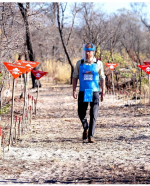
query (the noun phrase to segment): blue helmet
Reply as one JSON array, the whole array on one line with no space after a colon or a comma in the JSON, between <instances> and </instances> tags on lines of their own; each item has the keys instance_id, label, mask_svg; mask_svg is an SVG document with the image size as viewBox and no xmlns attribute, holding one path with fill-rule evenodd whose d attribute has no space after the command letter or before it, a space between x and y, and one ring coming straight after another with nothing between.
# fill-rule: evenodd
<instances>
[{"instance_id":1,"label":"blue helmet","mask_svg":"<svg viewBox=\"0 0 150 186\"><path fill-rule=\"evenodd\" d=\"M87 43L84 48L84 51L95 51L95 47L92 43ZM93 47L91 47L89 48L85 47L89 44Z\"/></svg>"}]
</instances>

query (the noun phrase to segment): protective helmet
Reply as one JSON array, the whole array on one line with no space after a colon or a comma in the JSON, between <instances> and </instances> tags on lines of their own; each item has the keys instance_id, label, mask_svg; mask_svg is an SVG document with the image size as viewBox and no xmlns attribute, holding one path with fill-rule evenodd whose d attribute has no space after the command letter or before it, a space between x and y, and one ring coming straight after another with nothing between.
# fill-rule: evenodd
<instances>
[{"instance_id":1,"label":"protective helmet","mask_svg":"<svg viewBox=\"0 0 150 186\"><path fill-rule=\"evenodd\" d=\"M95 46L91 43L87 43L84 48L84 51L95 51Z\"/></svg>"}]
</instances>

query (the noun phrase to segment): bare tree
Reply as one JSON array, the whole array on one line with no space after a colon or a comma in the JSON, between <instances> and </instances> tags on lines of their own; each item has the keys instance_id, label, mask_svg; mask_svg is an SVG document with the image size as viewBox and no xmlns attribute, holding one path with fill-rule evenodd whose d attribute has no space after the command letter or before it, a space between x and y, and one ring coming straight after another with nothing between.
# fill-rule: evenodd
<instances>
[{"instance_id":1,"label":"bare tree","mask_svg":"<svg viewBox=\"0 0 150 186\"><path fill-rule=\"evenodd\" d=\"M61 40L64 51L67 57L69 63L71 67L71 77L70 81L72 85L72 80L74 68L74 66L70 58L67 48L67 46L69 42L71 34L73 29L74 21L76 14L78 11L77 9L76 12L73 18L71 29L69 35L68 33L68 38L66 44L65 42L64 35L63 30L64 32L64 15L67 4L67 2L64 7L62 3L56 3L55 6L56 4L57 12L57 18L58 28L60 35Z\"/></svg>"},{"instance_id":2,"label":"bare tree","mask_svg":"<svg viewBox=\"0 0 150 186\"><path fill-rule=\"evenodd\" d=\"M35 58L35 56L33 50L32 44L31 35L29 27L29 23L28 16L30 8L30 3L26 3L26 7L23 6L23 3L18 3L19 8L23 18L25 26L26 32L26 43L29 59L31 61L36 61ZM35 81L36 79L34 75L33 75L31 71L32 83L32 87L33 89L36 85L37 86ZM34 69L36 70L37 68L35 67Z\"/></svg>"}]
</instances>

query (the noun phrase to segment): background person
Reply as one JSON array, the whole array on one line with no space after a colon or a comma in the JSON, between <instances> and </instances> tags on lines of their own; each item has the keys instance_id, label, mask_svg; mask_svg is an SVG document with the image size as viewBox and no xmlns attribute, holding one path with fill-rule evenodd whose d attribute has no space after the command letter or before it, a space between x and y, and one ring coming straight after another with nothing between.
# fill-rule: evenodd
<instances>
[{"instance_id":1,"label":"background person","mask_svg":"<svg viewBox=\"0 0 150 186\"><path fill-rule=\"evenodd\" d=\"M102 89L101 96L101 101L103 101L103 99L105 92L105 78L103 64L100 60L98 60L94 57L95 47L92 43L87 43L84 48L85 54L85 58L78 61L77 61L75 69L73 75L73 96L75 100L78 97L78 114L84 130L83 133L83 140L86 140L88 137L88 142L92 143L96 142L94 140L94 135L97 116L98 112L99 104L99 94L100 90L99 85L101 84ZM90 103L90 117L89 126L88 124L86 114L86 113L89 101ZM76 89L78 80L79 78L80 83L80 87L78 96L77 96Z\"/></svg>"}]
</instances>

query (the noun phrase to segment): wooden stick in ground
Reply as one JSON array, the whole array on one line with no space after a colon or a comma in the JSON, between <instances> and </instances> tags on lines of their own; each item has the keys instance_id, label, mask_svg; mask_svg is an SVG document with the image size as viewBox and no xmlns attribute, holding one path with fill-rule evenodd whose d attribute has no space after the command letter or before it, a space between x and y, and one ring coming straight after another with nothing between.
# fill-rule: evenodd
<instances>
[{"instance_id":1,"label":"wooden stick in ground","mask_svg":"<svg viewBox=\"0 0 150 186\"><path fill-rule=\"evenodd\" d=\"M37 98L38 100L39 92L39 80L37 80L38 87L37 88Z\"/></svg>"},{"instance_id":2,"label":"wooden stick in ground","mask_svg":"<svg viewBox=\"0 0 150 186\"><path fill-rule=\"evenodd\" d=\"M26 112L25 119L26 123L25 121L26 125L26 127L27 129L29 115L28 114L27 110ZM29 110L29 109L28 108L28 110Z\"/></svg>"},{"instance_id":3,"label":"wooden stick in ground","mask_svg":"<svg viewBox=\"0 0 150 186\"><path fill-rule=\"evenodd\" d=\"M112 71L112 82L113 92L113 96L114 94L114 86L113 73L113 69Z\"/></svg>"},{"instance_id":4,"label":"wooden stick in ground","mask_svg":"<svg viewBox=\"0 0 150 186\"><path fill-rule=\"evenodd\" d=\"M34 110L35 110L34 105L34 97L32 95L32 109L33 113L35 113Z\"/></svg>"},{"instance_id":5,"label":"wooden stick in ground","mask_svg":"<svg viewBox=\"0 0 150 186\"><path fill-rule=\"evenodd\" d=\"M137 103L137 89L136 91L136 105Z\"/></svg>"},{"instance_id":6,"label":"wooden stick in ground","mask_svg":"<svg viewBox=\"0 0 150 186\"><path fill-rule=\"evenodd\" d=\"M1 126L0 128L0 160L1 158Z\"/></svg>"},{"instance_id":7,"label":"wooden stick in ground","mask_svg":"<svg viewBox=\"0 0 150 186\"><path fill-rule=\"evenodd\" d=\"M35 110L35 116L37 111L36 110L36 104L37 102L35 98L34 100Z\"/></svg>"},{"instance_id":8,"label":"wooden stick in ground","mask_svg":"<svg viewBox=\"0 0 150 186\"><path fill-rule=\"evenodd\" d=\"M23 126L25 123L25 114L26 104L27 106L26 101L27 101L26 96L27 98L26 91L27 93L26 89L27 75L28 74L24 74L25 78L24 92L24 103L23 112L22 123L19 125L21 125L20 128L20 136L21 138L21 134L23 131Z\"/></svg>"},{"instance_id":9,"label":"wooden stick in ground","mask_svg":"<svg viewBox=\"0 0 150 186\"><path fill-rule=\"evenodd\" d=\"M17 121L18 119L16 115L15 127L15 136L14 134L15 141L16 143L16 129Z\"/></svg>"},{"instance_id":10,"label":"wooden stick in ground","mask_svg":"<svg viewBox=\"0 0 150 186\"><path fill-rule=\"evenodd\" d=\"M0 111L2 111L2 94L0 90Z\"/></svg>"},{"instance_id":11,"label":"wooden stick in ground","mask_svg":"<svg viewBox=\"0 0 150 186\"><path fill-rule=\"evenodd\" d=\"M18 129L18 140L20 137L20 130L21 132L20 127L21 121L21 117L19 118Z\"/></svg>"},{"instance_id":12,"label":"wooden stick in ground","mask_svg":"<svg viewBox=\"0 0 150 186\"><path fill-rule=\"evenodd\" d=\"M123 91L123 95L124 105L125 103L125 91Z\"/></svg>"},{"instance_id":13,"label":"wooden stick in ground","mask_svg":"<svg viewBox=\"0 0 150 186\"><path fill-rule=\"evenodd\" d=\"M11 145L13 145L13 135L12 130L13 132L12 128L13 130L13 123L14 109L14 100L15 86L15 79L13 79L13 83L12 96L12 101L11 114L11 121L10 130L9 139L9 143L8 150L9 150Z\"/></svg>"},{"instance_id":14,"label":"wooden stick in ground","mask_svg":"<svg viewBox=\"0 0 150 186\"><path fill-rule=\"evenodd\" d=\"M29 112L30 99L30 95L28 93L28 103L27 108L28 106L27 113L27 118L29 122L29 114L30 110Z\"/></svg>"},{"instance_id":15,"label":"wooden stick in ground","mask_svg":"<svg viewBox=\"0 0 150 186\"><path fill-rule=\"evenodd\" d=\"M28 105L30 105L30 95L28 93Z\"/></svg>"},{"instance_id":16,"label":"wooden stick in ground","mask_svg":"<svg viewBox=\"0 0 150 186\"><path fill-rule=\"evenodd\" d=\"M21 75L21 86L22 84L22 73Z\"/></svg>"},{"instance_id":17,"label":"wooden stick in ground","mask_svg":"<svg viewBox=\"0 0 150 186\"><path fill-rule=\"evenodd\" d=\"M4 129L3 131L2 141L3 147L3 160L4 158Z\"/></svg>"},{"instance_id":18,"label":"wooden stick in ground","mask_svg":"<svg viewBox=\"0 0 150 186\"><path fill-rule=\"evenodd\" d=\"M32 106L30 106L30 125L32 121Z\"/></svg>"}]
</instances>

